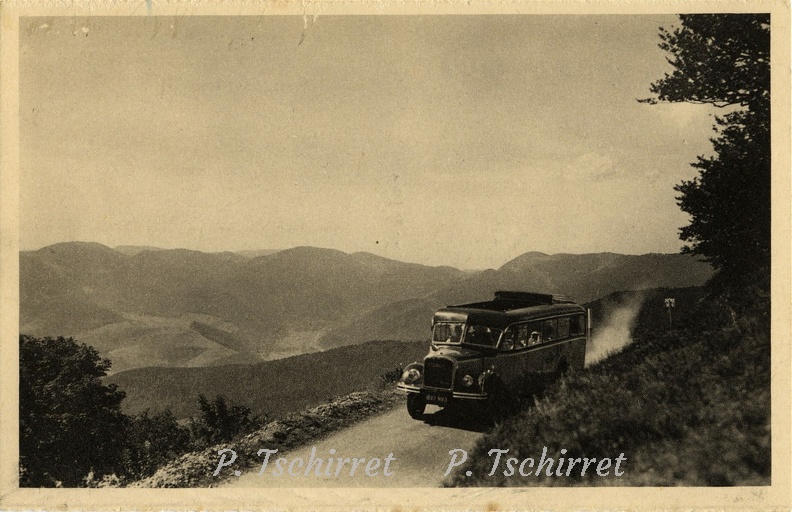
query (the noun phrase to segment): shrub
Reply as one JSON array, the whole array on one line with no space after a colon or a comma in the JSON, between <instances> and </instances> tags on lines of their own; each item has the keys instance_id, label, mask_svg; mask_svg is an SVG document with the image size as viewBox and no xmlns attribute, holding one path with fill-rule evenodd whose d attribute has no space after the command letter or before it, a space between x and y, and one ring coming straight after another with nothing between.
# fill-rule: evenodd
<instances>
[{"instance_id":1,"label":"shrub","mask_svg":"<svg viewBox=\"0 0 792 512\"><path fill-rule=\"evenodd\" d=\"M191 441L189 429L178 424L175 417L169 409L164 412L150 416L148 411L130 418L126 434L126 447L124 451L123 462L125 477L133 479L139 479L153 474L162 465L191 449Z\"/></svg>"},{"instance_id":2,"label":"shrub","mask_svg":"<svg viewBox=\"0 0 792 512\"><path fill-rule=\"evenodd\" d=\"M195 447L204 447L229 441L242 432L250 430L260 423L261 419L251 417L251 410L244 406L228 402L224 396L219 395L210 401L201 393L198 397L200 414L198 418L193 420L190 425L190 430Z\"/></svg>"}]
</instances>

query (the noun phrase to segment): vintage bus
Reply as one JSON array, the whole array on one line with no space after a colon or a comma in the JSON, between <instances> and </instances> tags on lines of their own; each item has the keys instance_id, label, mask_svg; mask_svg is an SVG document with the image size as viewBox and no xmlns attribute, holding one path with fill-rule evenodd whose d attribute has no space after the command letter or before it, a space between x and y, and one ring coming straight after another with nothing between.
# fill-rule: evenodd
<instances>
[{"instance_id":1,"label":"vintage bus","mask_svg":"<svg viewBox=\"0 0 792 512\"><path fill-rule=\"evenodd\" d=\"M519 398L532 395L548 382L562 375L566 370L584 368L586 347L590 334L590 316L584 308L565 296L529 292L497 291L493 300L446 307L435 312L432 323L432 340L429 352L422 362L415 362L406 367L396 388L407 393L407 408L411 417L421 419L427 404L443 406L483 404L490 414L502 417Z\"/></svg>"}]
</instances>

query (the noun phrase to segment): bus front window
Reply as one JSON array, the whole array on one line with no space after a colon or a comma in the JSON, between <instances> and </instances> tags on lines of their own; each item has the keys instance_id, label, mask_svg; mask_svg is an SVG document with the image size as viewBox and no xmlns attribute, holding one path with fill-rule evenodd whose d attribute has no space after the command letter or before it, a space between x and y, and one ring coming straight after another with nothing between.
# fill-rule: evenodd
<instances>
[{"instance_id":1,"label":"bus front window","mask_svg":"<svg viewBox=\"0 0 792 512\"><path fill-rule=\"evenodd\" d=\"M441 323L434 324L433 335L433 342L446 343L453 343L457 344L460 343L463 327L463 323L451 322L445 322Z\"/></svg>"}]
</instances>

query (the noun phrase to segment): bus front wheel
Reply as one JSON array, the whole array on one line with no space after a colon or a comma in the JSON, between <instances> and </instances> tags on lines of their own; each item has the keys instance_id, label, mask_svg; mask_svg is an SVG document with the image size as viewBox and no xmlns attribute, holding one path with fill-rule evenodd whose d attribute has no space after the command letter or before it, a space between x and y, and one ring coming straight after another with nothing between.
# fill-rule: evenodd
<instances>
[{"instance_id":1,"label":"bus front wheel","mask_svg":"<svg viewBox=\"0 0 792 512\"><path fill-rule=\"evenodd\" d=\"M489 418L497 423L502 421L515 412L515 407L513 402L513 398L504 385L498 380L492 380L488 387L488 397L485 405Z\"/></svg>"},{"instance_id":2,"label":"bus front wheel","mask_svg":"<svg viewBox=\"0 0 792 512\"><path fill-rule=\"evenodd\" d=\"M425 397L419 393L411 393L407 395L407 409L410 416L414 419L421 419L423 416L426 404Z\"/></svg>"}]
</instances>

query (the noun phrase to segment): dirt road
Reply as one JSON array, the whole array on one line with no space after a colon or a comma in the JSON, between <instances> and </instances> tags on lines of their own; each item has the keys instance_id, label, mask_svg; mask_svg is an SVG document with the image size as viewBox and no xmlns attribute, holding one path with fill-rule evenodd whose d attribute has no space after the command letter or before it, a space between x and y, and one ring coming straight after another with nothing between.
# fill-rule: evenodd
<instances>
[{"instance_id":1,"label":"dirt road","mask_svg":"<svg viewBox=\"0 0 792 512\"><path fill-rule=\"evenodd\" d=\"M241 487L439 487L452 458L449 451L459 449L469 452L485 427L429 407L423 421L412 420L403 406L394 410L287 453L272 453L262 475L261 465L227 481L226 486ZM278 457L285 459L278 468ZM355 464L354 458L364 459ZM319 458L323 465L318 467Z\"/></svg>"}]
</instances>

